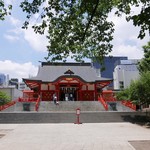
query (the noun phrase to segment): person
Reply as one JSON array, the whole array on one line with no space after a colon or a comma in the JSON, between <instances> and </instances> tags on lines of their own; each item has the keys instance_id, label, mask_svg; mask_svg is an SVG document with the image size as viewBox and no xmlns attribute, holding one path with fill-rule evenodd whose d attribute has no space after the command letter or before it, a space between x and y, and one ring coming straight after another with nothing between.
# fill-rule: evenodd
<instances>
[{"instance_id":1,"label":"person","mask_svg":"<svg viewBox=\"0 0 150 150\"><path fill-rule=\"evenodd\" d=\"M56 101L56 105L59 105L59 101L57 99Z\"/></svg>"},{"instance_id":2,"label":"person","mask_svg":"<svg viewBox=\"0 0 150 150\"><path fill-rule=\"evenodd\" d=\"M55 92L53 95L53 98L54 104L57 104L57 97Z\"/></svg>"},{"instance_id":3,"label":"person","mask_svg":"<svg viewBox=\"0 0 150 150\"><path fill-rule=\"evenodd\" d=\"M70 101L74 100L73 99L73 95L74 94L70 93Z\"/></svg>"}]
</instances>

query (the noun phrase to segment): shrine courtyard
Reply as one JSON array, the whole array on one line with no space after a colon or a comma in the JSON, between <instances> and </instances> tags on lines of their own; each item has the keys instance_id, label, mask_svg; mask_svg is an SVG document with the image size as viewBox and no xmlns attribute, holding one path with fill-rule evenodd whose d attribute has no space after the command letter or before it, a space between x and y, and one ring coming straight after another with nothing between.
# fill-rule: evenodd
<instances>
[{"instance_id":1,"label":"shrine courtyard","mask_svg":"<svg viewBox=\"0 0 150 150\"><path fill-rule=\"evenodd\" d=\"M143 126L127 122L125 123L89 123L77 124L71 123L49 124L0 124L0 149L7 150L150 150L150 130L147 126Z\"/></svg>"}]
</instances>

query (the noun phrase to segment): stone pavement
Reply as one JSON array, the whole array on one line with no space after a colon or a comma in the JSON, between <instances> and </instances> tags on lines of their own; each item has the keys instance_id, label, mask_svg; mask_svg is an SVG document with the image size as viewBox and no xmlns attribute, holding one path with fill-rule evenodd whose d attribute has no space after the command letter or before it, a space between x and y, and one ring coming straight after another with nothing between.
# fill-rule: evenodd
<instances>
[{"instance_id":1,"label":"stone pavement","mask_svg":"<svg viewBox=\"0 0 150 150\"><path fill-rule=\"evenodd\" d=\"M145 149L139 148L141 149L135 148L130 144L137 141L150 141L150 129L135 124L127 123L84 123L79 125L70 123L62 124L0 124L0 149L3 150L149 150L150 146L148 143L146 147L142 147ZM133 141L131 143L129 141Z\"/></svg>"}]
</instances>

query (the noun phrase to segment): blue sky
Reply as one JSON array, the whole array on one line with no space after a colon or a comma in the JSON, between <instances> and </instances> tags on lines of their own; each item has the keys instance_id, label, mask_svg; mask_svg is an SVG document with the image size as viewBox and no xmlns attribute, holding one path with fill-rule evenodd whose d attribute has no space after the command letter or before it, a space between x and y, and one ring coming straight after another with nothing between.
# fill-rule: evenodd
<instances>
[{"instance_id":1,"label":"blue sky","mask_svg":"<svg viewBox=\"0 0 150 150\"><path fill-rule=\"evenodd\" d=\"M5 0L5 3L9 3L13 4L12 16L7 16L5 20L0 22L0 73L9 74L10 78L19 78L20 80L23 78L27 78L30 76L34 76L36 75L38 70L38 66L40 65L39 61L44 61L44 57L47 56L46 46L48 42L45 36L46 35L41 35L35 34L31 28L27 30L20 29L25 19L25 15L21 10L21 8L19 8L19 4L22 0ZM114 34L114 38L113 42L112 42L114 46L113 51L111 54L114 56L128 56L129 59L141 59L143 56L143 52L141 47L147 43L149 39L148 35L142 40L137 39L138 34L139 30L138 28L133 26L132 23L127 23L123 16L122 18L115 17L113 13L111 13L109 19L112 20L115 24L115 28L116 30ZM33 20L31 20L31 25L35 23L35 17L37 16L33 16ZM139 9L137 8L133 8L135 12L139 11Z\"/></svg>"},{"instance_id":2,"label":"blue sky","mask_svg":"<svg viewBox=\"0 0 150 150\"><path fill-rule=\"evenodd\" d=\"M23 30L21 27L25 19L25 15L26 14L22 13L21 8L18 7L19 3L20 0L19 1L15 0L10 0L8 1L13 2L13 7L12 14L11 16L7 16L5 21L1 21L0 24L0 35L1 33L0 40L0 47L1 51L0 60L6 60L6 59L14 61L18 63L24 63L30 61L35 65L37 65L38 60L43 60L43 57L47 54L45 44L46 37L45 39L44 36L34 34L34 33L31 29L31 28L28 30Z\"/></svg>"}]
</instances>

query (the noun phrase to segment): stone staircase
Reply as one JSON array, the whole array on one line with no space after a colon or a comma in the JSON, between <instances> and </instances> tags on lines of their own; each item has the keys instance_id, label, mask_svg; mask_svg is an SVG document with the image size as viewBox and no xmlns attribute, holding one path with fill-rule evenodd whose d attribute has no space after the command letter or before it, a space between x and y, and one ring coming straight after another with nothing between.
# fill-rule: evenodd
<instances>
[{"instance_id":1,"label":"stone staircase","mask_svg":"<svg viewBox=\"0 0 150 150\"><path fill-rule=\"evenodd\" d=\"M22 105L27 104L29 103L17 102L16 104L11 106L12 107L9 107L1 112L24 112L25 110L24 111L24 106ZM30 102L30 111L35 111L35 102Z\"/></svg>"},{"instance_id":2,"label":"stone staircase","mask_svg":"<svg viewBox=\"0 0 150 150\"><path fill-rule=\"evenodd\" d=\"M117 102L110 102L106 103L108 104L108 111L112 111L125 112L131 112L135 111L130 108L123 105L120 101L115 101Z\"/></svg>"},{"instance_id":3,"label":"stone staircase","mask_svg":"<svg viewBox=\"0 0 150 150\"><path fill-rule=\"evenodd\" d=\"M61 101L60 100L59 105L56 105L52 102L46 102L42 101L41 103L40 101L39 112L48 111L60 112L63 111L76 111L77 108L80 108L82 112L83 111L105 111L105 110L101 103L97 101Z\"/></svg>"},{"instance_id":4,"label":"stone staircase","mask_svg":"<svg viewBox=\"0 0 150 150\"><path fill-rule=\"evenodd\" d=\"M117 103L117 111L122 112L133 112L134 110L128 107L127 107L124 105L119 101Z\"/></svg>"},{"instance_id":5,"label":"stone staircase","mask_svg":"<svg viewBox=\"0 0 150 150\"><path fill-rule=\"evenodd\" d=\"M105 111L105 110L99 101L72 101L60 102L59 105L56 105L52 102L43 102L43 100L40 104L39 111L35 113L35 103L30 103L30 111L24 111L23 106L24 103L19 102L15 105L5 110L0 112L0 123L75 123L77 119L76 111L77 107L81 109L80 121L83 123L96 123L117 122L133 122L133 124L135 120L147 119L147 117L145 113L141 112L132 111L124 106L119 102L117 102L115 111L110 108L109 107L109 111Z\"/></svg>"},{"instance_id":6,"label":"stone staircase","mask_svg":"<svg viewBox=\"0 0 150 150\"><path fill-rule=\"evenodd\" d=\"M27 112L1 112L0 115L0 124L4 123L5 124L10 123L8 124L15 123L19 124L22 123L34 123L32 124L39 123L76 123L77 121L77 116L75 112L33 112L29 111ZM123 122L130 122L134 123L138 121L139 122L148 119L145 113L141 112L112 112L106 111L108 112L103 111L99 112L82 112L81 110L80 121L82 123L96 123Z\"/></svg>"},{"instance_id":7,"label":"stone staircase","mask_svg":"<svg viewBox=\"0 0 150 150\"><path fill-rule=\"evenodd\" d=\"M59 105L55 105L52 101L41 101L39 107L39 112L63 112L63 111L67 112L72 112L76 111L77 108L80 108L82 112L83 111L89 111L94 112L101 111L105 111L104 107L103 106L100 102L96 101L61 101L60 100ZM35 102L30 102L29 110L25 110L24 105L25 103L21 102L17 102L16 104L2 111L3 112L25 112L29 111L31 112L35 112ZM121 102L108 102L108 111L128 112L132 112L133 110L121 104Z\"/></svg>"}]
</instances>

